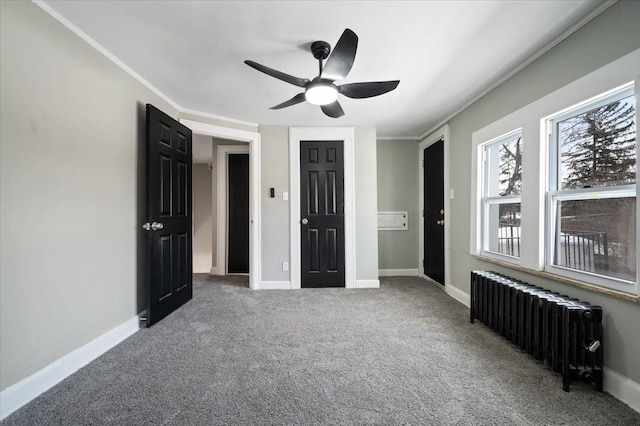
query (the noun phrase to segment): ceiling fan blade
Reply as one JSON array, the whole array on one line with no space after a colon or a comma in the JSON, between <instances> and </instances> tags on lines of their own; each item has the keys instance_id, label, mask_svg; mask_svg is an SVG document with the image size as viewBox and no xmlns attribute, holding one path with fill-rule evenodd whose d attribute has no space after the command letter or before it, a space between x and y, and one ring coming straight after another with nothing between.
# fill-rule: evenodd
<instances>
[{"instance_id":1,"label":"ceiling fan blade","mask_svg":"<svg viewBox=\"0 0 640 426\"><path fill-rule=\"evenodd\" d=\"M344 115L344 112L338 101L334 101L334 102L326 105L322 105L321 108L324 113L328 116L334 118L338 118Z\"/></svg>"},{"instance_id":2,"label":"ceiling fan blade","mask_svg":"<svg viewBox=\"0 0 640 426\"><path fill-rule=\"evenodd\" d=\"M346 84L338 87L339 92L344 95L351 98L368 98L384 94L395 89L399 85L399 80L393 80L395 81L373 82L367 82Z\"/></svg>"},{"instance_id":3,"label":"ceiling fan blade","mask_svg":"<svg viewBox=\"0 0 640 426\"><path fill-rule=\"evenodd\" d=\"M350 71L353 65L356 53L358 41L357 35L351 30L347 28L344 31L327 60L321 74L321 78L333 81L344 79Z\"/></svg>"},{"instance_id":4,"label":"ceiling fan blade","mask_svg":"<svg viewBox=\"0 0 640 426\"><path fill-rule=\"evenodd\" d=\"M275 110L280 109L300 103L305 101L306 100L305 95L305 93L300 93L298 94L292 98L282 103L272 107L269 109Z\"/></svg>"},{"instance_id":5,"label":"ceiling fan blade","mask_svg":"<svg viewBox=\"0 0 640 426\"><path fill-rule=\"evenodd\" d=\"M247 59L244 63L255 69L278 79L299 87L304 87L310 82L308 79L300 78L278 71L255 62Z\"/></svg>"}]
</instances>

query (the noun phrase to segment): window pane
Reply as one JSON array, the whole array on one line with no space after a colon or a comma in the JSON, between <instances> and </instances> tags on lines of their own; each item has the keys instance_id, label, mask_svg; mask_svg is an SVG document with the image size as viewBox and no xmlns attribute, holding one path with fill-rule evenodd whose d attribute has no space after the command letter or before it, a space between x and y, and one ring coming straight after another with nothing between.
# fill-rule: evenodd
<instances>
[{"instance_id":1,"label":"window pane","mask_svg":"<svg viewBox=\"0 0 640 426\"><path fill-rule=\"evenodd\" d=\"M557 127L560 155L559 189L564 189L629 184L636 182L635 127L635 96L630 96L625 98L558 122Z\"/></svg>"},{"instance_id":2,"label":"window pane","mask_svg":"<svg viewBox=\"0 0 640 426\"><path fill-rule=\"evenodd\" d=\"M488 210L488 221L487 238L488 250L492 252L515 257L520 257L521 231L520 223L521 213L521 203L512 203L510 204L490 204Z\"/></svg>"},{"instance_id":3,"label":"window pane","mask_svg":"<svg viewBox=\"0 0 640 426\"><path fill-rule=\"evenodd\" d=\"M631 281L636 281L636 263L637 253L635 244L636 208L636 197L562 201L558 203L560 234L556 233L556 265Z\"/></svg>"},{"instance_id":4,"label":"window pane","mask_svg":"<svg viewBox=\"0 0 640 426\"><path fill-rule=\"evenodd\" d=\"M522 156L522 136L516 135L504 141L489 145L485 148L487 161L486 165L487 169L485 176L487 176L486 189L488 196L520 195L521 191L522 169L521 170Z\"/></svg>"}]
</instances>

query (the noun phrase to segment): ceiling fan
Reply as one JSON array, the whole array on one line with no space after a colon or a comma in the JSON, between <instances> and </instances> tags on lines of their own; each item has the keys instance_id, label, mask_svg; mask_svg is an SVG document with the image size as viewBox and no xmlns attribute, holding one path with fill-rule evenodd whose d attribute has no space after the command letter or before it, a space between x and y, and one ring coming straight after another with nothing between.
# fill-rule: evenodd
<instances>
[{"instance_id":1,"label":"ceiling fan","mask_svg":"<svg viewBox=\"0 0 640 426\"><path fill-rule=\"evenodd\" d=\"M275 110L287 107L306 101L319 106L327 116L335 118L343 116L344 112L337 99L339 94L352 98L358 99L378 96L393 90L398 86L400 80L387 81L351 83L338 86L333 83L345 78L352 68L357 50L358 37L351 29L345 29L332 52L328 43L323 41L317 41L311 44L311 51L313 55L319 62L319 75L312 80L296 77L273 69L249 60L243 61L248 65L257 70L283 81L305 89L305 91L282 103L269 108ZM326 64L322 64L326 58Z\"/></svg>"}]
</instances>

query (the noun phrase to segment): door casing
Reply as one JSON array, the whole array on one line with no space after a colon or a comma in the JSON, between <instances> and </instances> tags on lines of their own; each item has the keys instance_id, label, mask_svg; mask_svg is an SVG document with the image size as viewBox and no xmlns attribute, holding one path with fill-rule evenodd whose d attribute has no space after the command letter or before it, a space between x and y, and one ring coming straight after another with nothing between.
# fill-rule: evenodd
<instances>
[{"instance_id":1,"label":"door casing","mask_svg":"<svg viewBox=\"0 0 640 426\"><path fill-rule=\"evenodd\" d=\"M419 261L419 273L421 277L430 280L426 275L423 262L424 256L424 216L423 212L424 206L424 169L422 164L423 158L423 150L438 141L443 140L444 154L444 208L445 212L444 217L444 235L445 281L444 286L446 292L449 278L450 280L450 257L449 253L450 241L450 200L453 195L450 190L449 145L449 126L445 125L432 133L419 144L419 153L418 158L419 166L419 202L418 206L419 210L419 239L418 243Z\"/></svg>"},{"instance_id":2,"label":"door casing","mask_svg":"<svg viewBox=\"0 0 640 426\"><path fill-rule=\"evenodd\" d=\"M249 284L252 289L261 289L261 224L260 179L261 174L260 167L260 150L260 133L224 127L192 120L180 119L180 122L184 124L191 129L193 133L201 134L219 138L249 143L250 169L250 230L249 234L250 266Z\"/></svg>"},{"instance_id":3,"label":"door casing","mask_svg":"<svg viewBox=\"0 0 640 426\"><path fill-rule=\"evenodd\" d=\"M353 127L290 127L289 132L289 169L290 175L289 184L290 220L290 289L301 289L301 272L300 191L300 141L308 140L329 141L342 141L344 150L344 207L345 229L345 288L356 288L355 265L355 194L354 155L355 133Z\"/></svg>"}]
</instances>

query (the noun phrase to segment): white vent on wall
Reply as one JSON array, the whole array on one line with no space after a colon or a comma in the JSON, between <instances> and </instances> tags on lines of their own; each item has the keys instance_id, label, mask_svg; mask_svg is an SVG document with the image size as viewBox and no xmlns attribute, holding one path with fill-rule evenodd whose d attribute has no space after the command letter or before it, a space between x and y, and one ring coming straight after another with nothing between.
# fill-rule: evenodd
<instances>
[{"instance_id":1,"label":"white vent on wall","mask_svg":"<svg viewBox=\"0 0 640 426\"><path fill-rule=\"evenodd\" d=\"M408 211L382 211L378 213L378 230L408 230Z\"/></svg>"}]
</instances>

